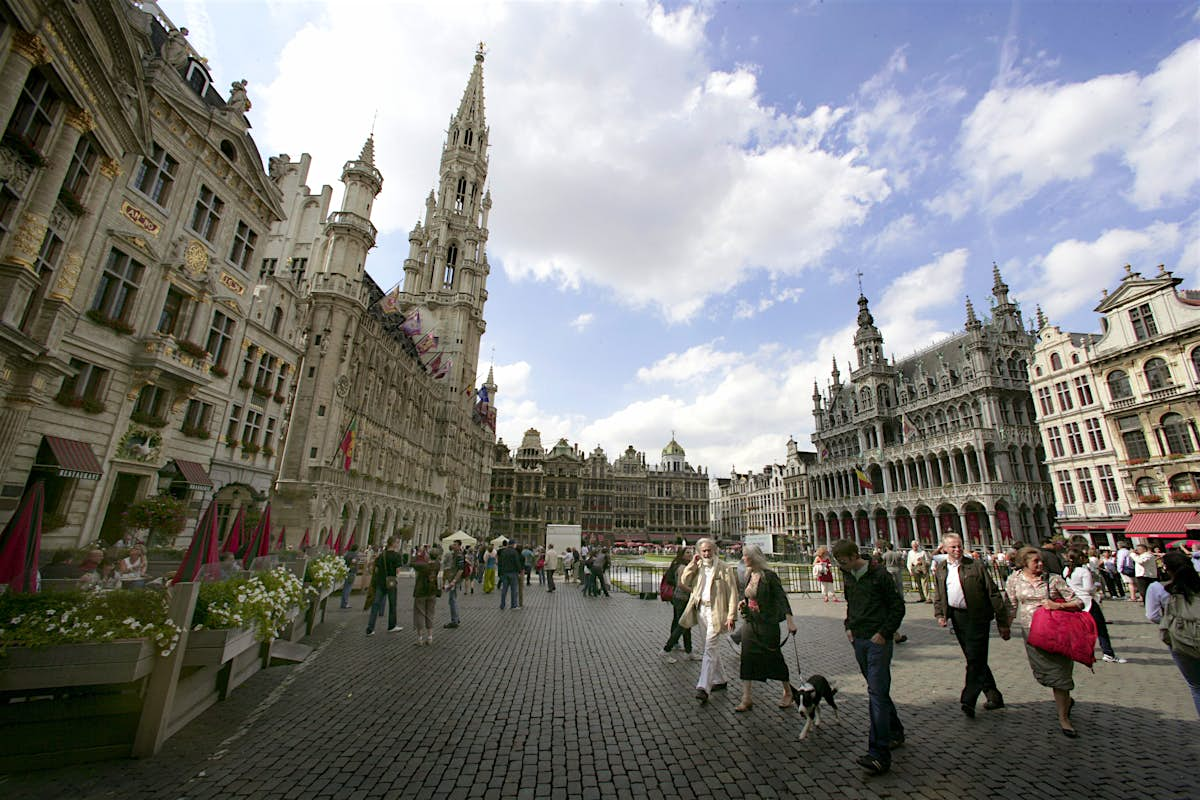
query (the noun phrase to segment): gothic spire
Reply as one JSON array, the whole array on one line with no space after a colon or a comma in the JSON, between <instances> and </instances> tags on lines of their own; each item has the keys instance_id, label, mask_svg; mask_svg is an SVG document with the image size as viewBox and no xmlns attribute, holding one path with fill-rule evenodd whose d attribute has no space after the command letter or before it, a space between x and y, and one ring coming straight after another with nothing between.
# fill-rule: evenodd
<instances>
[{"instance_id":1,"label":"gothic spire","mask_svg":"<svg viewBox=\"0 0 1200 800\"><path fill-rule=\"evenodd\" d=\"M481 41L475 54L475 64L455 117L460 128L474 128L482 132L486 127L484 105L483 74L482 69L485 57L484 45Z\"/></svg>"},{"instance_id":2,"label":"gothic spire","mask_svg":"<svg viewBox=\"0 0 1200 800\"><path fill-rule=\"evenodd\" d=\"M1010 288L1004 283L997 265L993 262L993 273L994 283L992 292L996 300L998 306L1007 305L1009 301L1007 294Z\"/></svg>"},{"instance_id":3,"label":"gothic spire","mask_svg":"<svg viewBox=\"0 0 1200 800\"><path fill-rule=\"evenodd\" d=\"M359 161L372 167L375 167L374 156L374 141L372 132L368 137L363 146L358 159Z\"/></svg>"},{"instance_id":4,"label":"gothic spire","mask_svg":"<svg viewBox=\"0 0 1200 800\"><path fill-rule=\"evenodd\" d=\"M969 296L966 299L966 329L971 330L977 329L982 326L976 316L974 308Z\"/></svg>"}]
</instances>

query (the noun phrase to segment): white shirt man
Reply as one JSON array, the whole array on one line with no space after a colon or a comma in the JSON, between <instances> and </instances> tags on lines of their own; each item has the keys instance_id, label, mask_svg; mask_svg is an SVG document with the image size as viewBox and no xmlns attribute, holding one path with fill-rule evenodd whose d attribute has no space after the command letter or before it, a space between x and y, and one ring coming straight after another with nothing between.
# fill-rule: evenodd
<instances>
[{"instance_id":1,"label":"white shirt man","mask_svg":"<svg viewBox=\"0 0 1200 800\"><path fill-rule=\"evenodd\" d=\"M906 568L914 580L922 602L933 602L926 590L926 585L929 572L929 556L916 539L911 542L912 548L907 554L906 561Z\"/></svg>"}]
</instances>

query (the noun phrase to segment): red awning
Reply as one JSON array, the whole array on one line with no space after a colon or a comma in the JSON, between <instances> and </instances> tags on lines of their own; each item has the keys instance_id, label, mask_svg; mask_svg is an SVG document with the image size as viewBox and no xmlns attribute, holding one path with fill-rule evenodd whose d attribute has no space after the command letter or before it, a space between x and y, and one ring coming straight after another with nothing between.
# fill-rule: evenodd
<instances>
[{"instance_id":1,"label":"red awning","mask_svg":"<svg viewBox=\"0 0 1200 800\"><path fill-rule=\"evenodd\" d=\"M1176 511L1134 512L1124 531L1128 534L1152 535L1159 536L1170 534L1183 534L1188 523L1195 521L1198 515L1195 510Z\"/></svg>"},{"instance_id":2,"label":"red awning","mask_svg":"<svg viewBox=\"0 0 1200 800\"><path fill-rule=\"evenodd\" d=\"M175 458L174 462L183 480L190 485L194 486L213 487L211 479L202 465L198 463Z\"/></svg>"},{"instance_id":3,"label":"red awning","mask_svg":"<svg viewBox=\"0 0 1200 800\"><path fill-rule=\"evenodd\" d=\"M1128 522L1101 522L1099 523L1088 523L1064 524L1061 526L1063 530L1077 531L1098 530L1106 530L1121 531L1126 529Z\"/></svg>"},{"instance_id":4,"label":"red awning","mask_svg":"<svg viewBox=\"0 0 1200 800\"><path fill-rule=\"evenodd\" d=\"M79 441L46 435L44 439L51 452L59 477L78 478L88 480L98 480L104 473L89 444Z\"/></svg>"}]
</instances>

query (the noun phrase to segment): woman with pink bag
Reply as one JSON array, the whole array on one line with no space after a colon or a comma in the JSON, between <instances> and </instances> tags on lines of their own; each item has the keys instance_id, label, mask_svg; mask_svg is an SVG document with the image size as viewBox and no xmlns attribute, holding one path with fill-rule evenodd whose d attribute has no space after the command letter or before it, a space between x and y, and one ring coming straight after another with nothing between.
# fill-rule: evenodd
<instances>
[{"instance_id":1,"label":"woman with pink bag","mask_svg":"<svg viewBox=\"0 0 1200 800\"><path fill-rule=\"evenodd\" d=\"M1034 677L1040 684L1053 690L1061 733L1070 738L1078 738L1070 719L1070 712L1074 702L1070 695L1074 687L1073 676L1073 662L1070 656L1054 653L1028 643L1035 610L1044 609L1051 611L1081 611L1083 607L1062 575L1045 574L1040 551L1033 547L1024 547L1016 554L1015 563L1017 570L1010 575L1005 586L1013 627L1020 629L1025 639L1026 654Z\"/></svg>"}]
</instances>

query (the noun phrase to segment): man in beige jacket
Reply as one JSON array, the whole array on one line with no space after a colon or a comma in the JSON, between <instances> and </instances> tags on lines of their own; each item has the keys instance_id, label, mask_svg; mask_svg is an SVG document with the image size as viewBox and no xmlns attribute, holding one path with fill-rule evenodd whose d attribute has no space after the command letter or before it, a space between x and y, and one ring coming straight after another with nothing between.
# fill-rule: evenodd
<instances>
[{"instance_id":1,"label":"man in beige jacket","mask_svg":"<svg viewBox=\"0 0 1200 800\"><path fill-rule=\"evenodd\" d=\"M695 555L679 576L678 581L690 591L690 599L681 617L681 627L692 627L698 621L703 623L706 629L702 662L695 696L702 704L708 701L710 693L726 689L727 681L721 662L720 640L724 633L733 630L739 593L736 567L721 561L718 556L715 542L710 537L698 540Z\"/></svg>"}]
</instances>

